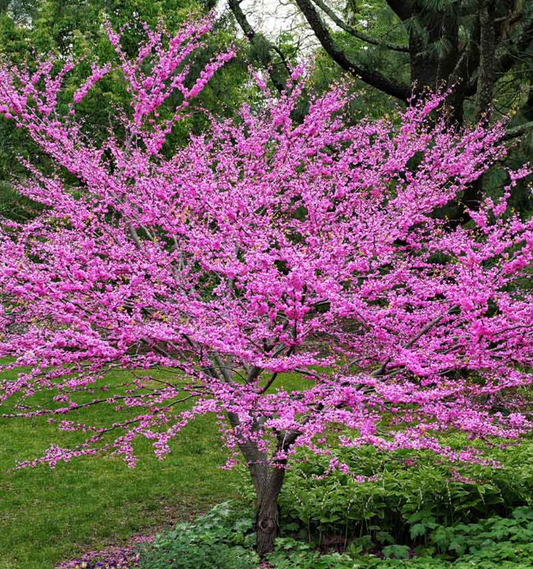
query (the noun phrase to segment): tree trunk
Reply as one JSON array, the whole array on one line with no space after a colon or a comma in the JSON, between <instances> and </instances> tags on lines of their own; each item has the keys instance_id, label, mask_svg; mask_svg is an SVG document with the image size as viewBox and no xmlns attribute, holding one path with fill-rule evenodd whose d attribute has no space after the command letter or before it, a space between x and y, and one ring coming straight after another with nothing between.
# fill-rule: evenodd
<instances>
[{"instance_id":1,"label":"tree trunk","mask_svg":"<svg viewBox=\"0 0 533 569\"><path fill-rule=\"evenodd\" d=\"M260 479L259 485L254 481L256 487L258 503L257 508L256 539L256 546L257 552L261 558L273 551L274 546L274 542L278 534L279 526L279 511L278 498L284 480L285 470L281 468L273 468L267 466L266 476Z\"/></svg>"},{"instance_id":2,"label":"tree trunk","mask_svg":"<svg viewBox=\"0 0 533 569\"><path fill-rule=\"evenodd\" d=\"M432 47L434 43L440 40L442 34L443 20L440 15L431 22L428 22L425 28L427 35L422 35L416 30L410 31L409 36L411 83L415 95L423 94L427 94L427 90L434 90L437 86L437 79L439 67L439 59ZM417 6L413 6L413 16L419 18L423 15L423 9Z\"/></svg>"},{"instance_id":3,"label":"tree trunk","mask_svg":"<svg viewBox=\"0 0 533 569\"><path fill-rule=\"evenodd\" d=\"M278 498L284 481L286 461L282 460L277 461L278 467L273 467L267 454L259 449L257 443L249 440L240 444L239 447L248 467L256 494L257 502L256 531L256 549L261 559L274 550L274 542L279 532L279 511ZM297 432L286 436L280 436L278 444L278 450L287 450L297 437ZM236 414L228 413L228 419L233 428L238 430L239 420ZM256 432L259 428L259 422L255 421L252 430Z\"/></svg>"},{"instance_id":4,"label":"tree trunk","mask_svg":"<svg viewBox=\"0 0 533 569\"><path fill-rule=\"evenodd\" d=\"M493 95L495 79L495 70L494 66L495 62L496 45L494 23L494 18L495 14L494 5L491 0L478 0L478 4L480 28L480 59L475 104L476 102L476 120L480 120L488 114L493 100Z\"/></svg>"}]
</instances>

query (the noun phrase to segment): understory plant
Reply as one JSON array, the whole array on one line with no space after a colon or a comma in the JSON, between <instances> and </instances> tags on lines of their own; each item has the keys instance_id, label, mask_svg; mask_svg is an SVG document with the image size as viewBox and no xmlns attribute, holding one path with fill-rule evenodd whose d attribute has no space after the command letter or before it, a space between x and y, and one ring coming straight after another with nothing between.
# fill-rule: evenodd
<instances>
[{"instance_id":1,"label":"understory plant","mask_svg":"<svg viewBox=\"0 0 533 569\"><path fill-rule=\"evenodd\" d=\"M464 569L473 567L519 569L529 566L533 551L533 509L529 507L514 508L508 518L493 516L470 523L458 523L445 526L436 524L428 533L426 543L422 545L373 541L365 552L359 549L359 542L355 540L342 550L336 551L334 547L321 547L288 537L276 539L274 551L267 556L266 560L272 569L390 569L396 567L406 569ZM177 524L173 530L160 534L150 543L139 549L139 569L206 569L210 568L231 569L255 569L260 561L253 549L253 513L245 511L235 503L222 503L193 522Z\"/></svg>"},{"instance_id":2,"label":"understory plant","mask_svg":"<svg viewBox=\"0 0 533 569\"><path fill-rule=\"evenodd\" d=\"M305 67L294 68L286 90L278 97L256 76L258 96L232 120L209 116L210 129L179 148L167 148L168 135L183 117L196 112L193 101L220 67L234 55L232 48L215 56L198 76L191 76L191 64L213 24L210 19L189 23L174 37L161 28L149 32L134 59L123 52L120 34L108 29L117 62L96 66L66 106L57 104L64 78L78 63L70 60L42 60L35 69L3 63L0 67L0 114L26 131L57 168L52 175L27 162L28 177L16 185L21 194L43 206L41 214L25 223L0 220L0 357L11 358L0 371L24 368L17 377L0 382L4 416L16 419L46 416L62 430L83 432L86 441L73 448L50 447L43 456L20 466L55 465L83 456L113 452L134 467L136 439L147 438L161 460L173 450L172 439L200 414L214 414L229 455L228 468L242 459L249 470L257 502L256 547L261 557L272 551L279 526L278 500L287 467L299 448L330 457L327 471L351 471L331 450L369 445L385 453L406 449L432 451L448 460L498 466L482 452L494 440L516 441L532 430L529 387L533 381L533 294L522 285L533 253L533 221L521 219L506 206L512 189L528 170L512 171L499 199L484 199L467 211L472 223L462 227L433 213L461 196L505 151L502 124L449 129L442 108L445 96L414 100L398 117L352 124L346 112L351 97L341 84L321 96L312 96L306 117L297 122L294 114L303 90L309 88ZM103 76L110 73L125 85L131 101L116 111L107 138L95 140L85 133L77 108ZM105 424L81 424L76 411L94 405L109 405L117 412L114 420ZM106 380L109 370L129 369L132 379L117 390ZM450 430L463 432L466 441L459 449L447 445L440 435ZM283 389L279 379L287 372L301 376L304 389ZM176 111L170 118L158 111L174 92ZM38 406L33 395L42 391L50 395Z\"/></svg>"},{"instance_id":3,"label":"understory plant","mask_svg":"<svg viewBox=\"0 0 533 569\"><path fill-rule=\"evenodd\" d=\"M299 453L288 474L280 499L282 532L308 541L342 548L355 539L363 550L368 543L420 544L425 542L429 533L436 527L446 527L459 523L471 523L494 515L509 516L515 508L533 504L533 444L527 442L520 445L490 450L490 457L501 465L497 469L478 464L456 464L426 451L397 451L390 453L379 453L373 446L364 446L357 449L337 449L336 456L350 467L350 474L337 471L327 474L330 459L304 451ZM447 437L447 443L454 448L465 444L461 437Z\"/></svg>"},{"instance_id":4,"label":"understory plant","mask_svg":"<svg viewBox=\"0 0 533 569\"><path fill-rule=\"evenodd\" d=\"M156 535L152 542L141 549L139 567L144 569L255 569L259 563L259 559L253 549L253 515L249 512L244 512L233 504L226 502L218 505L192 523L188 522L179 523L170 531Z\"/></svg>"}]
</instances>

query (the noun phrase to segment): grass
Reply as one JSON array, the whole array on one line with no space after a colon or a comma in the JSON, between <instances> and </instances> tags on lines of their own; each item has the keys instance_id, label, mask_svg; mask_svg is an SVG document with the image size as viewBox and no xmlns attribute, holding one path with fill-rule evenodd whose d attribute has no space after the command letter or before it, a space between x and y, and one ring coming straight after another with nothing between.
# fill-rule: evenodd
<instances>
[{"instance_id":1,"label":"grass","mask_svg":"<svg viewBox=\"0 0 533 569\"><path fill-rule=\"evenodd\" d=\"M51 569L57 562L73 558L88 550L125 542L133 535L152 531L205 510L212 504L235 496L235 474L221 469L228 456L217 435L214 416L203 416L196 419L175 439L171 453L164 462L156 460L148 443L142 442L138 447L139 463L131 470L119 457L85 458L59 464L54 470L43 466L31 469L12 470L17 461L36 458L51 444L69 446L80 440L80 434L60 432L44 419L34 420L0 419L2 442L0 446L0 569ZM76 421L97 424L113 422L115 412L108 407L99 405L77 412ZM283 386L289 389L302 389L302 380L285 376ZM115 372L107 378L117 383L124 379L124 372Z\"/></svg>"}]
</instances>

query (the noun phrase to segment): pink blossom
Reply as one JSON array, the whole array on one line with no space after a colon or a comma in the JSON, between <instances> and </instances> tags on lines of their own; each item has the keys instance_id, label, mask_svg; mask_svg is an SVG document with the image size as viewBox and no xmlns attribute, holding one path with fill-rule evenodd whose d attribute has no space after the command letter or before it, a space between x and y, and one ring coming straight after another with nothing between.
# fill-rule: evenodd
<instances>
[{"instance_id":1,"label":"pink blossom","mask_svg":"<svg viewBox=\"0 0 533 569\"><path fill-rule=\"evenodd\" d=\"M111 130L103 143L84 137L74 114L63 115L55 100L71 62L55 75L53 65L42 62L38 78L30 69L0 66L0 113L17 122L58 168L53 176L26 162L29 178L17 186L24 195L45 205L41 214L24 225L2 219L0 230L0 357L9 358L0 371L20 370L15 379L1 379L0 402L18 402L4 417L55 417L61 429L83 431L87 440L74 450L52 446L41 458L21 465L51 464L101 452L114 452L134 467L136 439L147 438L159 459L174 451L173 440L197 415L214 414L232 466L239 448L250 467L258 462L285 469L299 446L329 456L334 436L345 446L371 445L386 452L398 449L430 450L455 461L487 462L479 450L448 448L441 435L451 428L483 442L495 438L514 440L532 431L531 406L522 389L533 384L533 296L523 285L532 263L533 223L508 211L509 187L498 201L485 200L472 215L472 227L457 227L432 212L461 195L475 179L505 155L502 124L450 131L438 113L443 95L414 103L393 120L351 122L346 112L351 99L342 85L312 99L306 117L298 124L293 117L303 90L313 90L297 69L290 89L278 97L265 86L260 103L243 107L235 121L210 117L210 128L167 157L161 150L173 128L192 108L193 101L223 64L234 56L233 48L214 57L196 77L188 66L210 29L210 21L192 22L173 37L161 29L151 32L134 60L120 50L120 35L109 31L119 62L96 68L74 96L78 103L105 73L120 73L127 84L131 107L116 115L118 135ZM75 413L90 405L108 405L117 412L113 425L80 424ZM159 111L175 90L187 101L169 118L161 118ZM24 402L38 392L51 392L50 405L31 410ZM130 373L120 391L106 378L118 368ZM284 388L283 373L299 376L302 389ZM530 171L522 170L511 175L511 184ZM71 179L77 179L83 191L72 192ZM348 469L333 458L330 468Z\"/></svg>"}]
</instances>

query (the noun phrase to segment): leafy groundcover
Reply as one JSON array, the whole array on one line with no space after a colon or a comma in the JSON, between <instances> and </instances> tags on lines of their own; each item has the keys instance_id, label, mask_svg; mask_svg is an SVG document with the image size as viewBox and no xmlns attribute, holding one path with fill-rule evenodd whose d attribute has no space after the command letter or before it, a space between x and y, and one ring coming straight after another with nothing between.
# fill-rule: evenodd
<instances>
[{"instance_id":1,"label":"leafy groundcover","mask_svg":"<svg viewBox=\"0 0 533 569\"><path fill-rule=\"evenodd\" d=\"M385 531L380 537L381 543L362 538L351 541L343 552L330 550L293 538L281 538L277 540L275 551L262 566L283 569L464 569L473 567L519 569L531 569L533 556L533 508L519 507L514 510L509 518L495 516L469 524L461 523L446 527L438 525L427 532L425 544L415 547L392 543ZM254 569L261 565L253 549L253 513L226 501L193 522L177 524L174 529L155 536L150 540L124 549L106 553L103 557L96 554L64 564L61 568L90 569Z\"/></svg>"}]
</instances>

